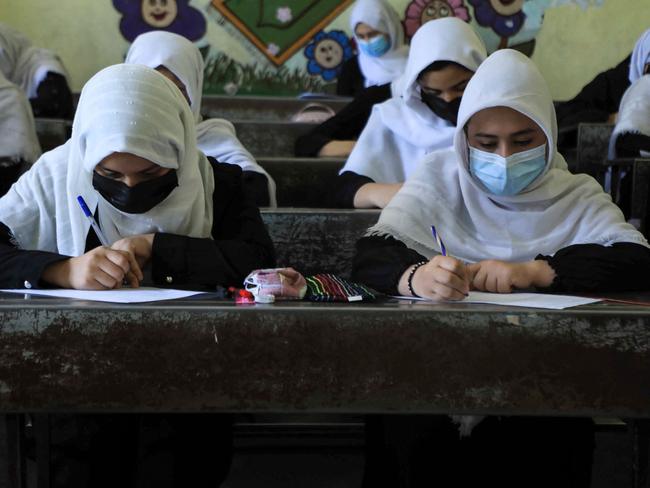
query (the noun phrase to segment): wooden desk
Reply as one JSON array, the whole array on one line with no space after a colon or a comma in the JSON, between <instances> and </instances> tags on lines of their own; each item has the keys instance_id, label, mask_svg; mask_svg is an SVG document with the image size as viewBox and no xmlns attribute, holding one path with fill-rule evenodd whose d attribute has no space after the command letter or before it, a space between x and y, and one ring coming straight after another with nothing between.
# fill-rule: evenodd
<instances>
[{"instance_id":1,"label":"wooden desk","mask_svg":"<svg viewBox=\"0 0 650 488\"><path fill-rule=\"evenodd\" d=\"M292 117L309 104L316 103L328 106L337 112L351 102L352 98L339 97L326 99L302 100L292 97L234 96L204 95L202 99L201 113L207 118L219 118L261 121L289 121Z\"/></svg>"},{"instance_id":2,"label":"wooden desk","mask_svg":"<svg viewBox=\"0 0 650 488\"><path fill-rule=\"evenodd\" d=\"M305 123L298 123L286 121L271 121L259 122L233 119L231 121L235 126L237 137L244 147L257 159L269 157L290 157L294 156L294 148L295 140L315 127L315 124Z\"/></svg>"},{"instance_id":3,"label":"wooden desk","mask_svg":"<svg viewBox=\"0 0 650 488\"><path fill-rule=\"evenodd\" d=\"M244 306L203 298L135 305L120 305L0 294L0 409L5 412L208 412L459 413L622 417L644 419L650 418L650 307L599 304L561 311L463 304L436 304L406 301L371 304L321 304L297 302ZM6 414L3 469L8 487L24 487L25 465L22 460L20 416ZM647 479L649 423L645 420L634 423L635 454L634 469L635 487L645 486ZM47 415L35 415L36 429L42 433L38 460L38 487L49 487Z\"/></svg>"},{"instance_id":4,"label":"wooden desk","mask_svg":"<svg viewBox=\"0 0 650 488\"><path fill-rule=\"evenodd\" d=\"M520 415L569 415L615 417L650 417L650 308L599 304L565 311L550 311L480 305L415 303L347 304L290 303L246 306L202 299L135 305L120 305L3 295L0 299L0 409L5 412L45 412L190 411L378 413L382 412L465 413Z\"/></svg>"}]
</instances>

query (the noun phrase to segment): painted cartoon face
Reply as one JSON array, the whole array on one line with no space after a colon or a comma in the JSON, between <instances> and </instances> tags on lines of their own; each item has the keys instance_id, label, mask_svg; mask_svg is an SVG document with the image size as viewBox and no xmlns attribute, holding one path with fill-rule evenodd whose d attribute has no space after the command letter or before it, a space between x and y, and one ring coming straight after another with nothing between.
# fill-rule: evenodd
<instances>
[{"instance_id":1,"label":"painted cartoon face","mask_svg":"<svg viewBox=\"0 0 650 488\"><path fill-rule=\"evenodd\" d=\"M331 39L324 39L315 46L314 57L317 63L321 66L327 69L331 69L339 65L343 59L343 49L339 43Z\"/></svg>"},{"instance_id":2,"label":"painted cartoon face","mask_svg":"<svg viewBox=\"0 0 650 488\"><path fill-rule=\"evenodd\" d=\"M513 15L521 11L525 0L490 0L490 3L495 11L502 16L506 16Z\"/></svg>"},{"instance_id":3,"label":"painted cartoon face","mask_svg":"<svg viewBox=\"0 0 650 488\"><path fill-rule=\"evenodd\" d=\"M142 0L142 17L145 22L151 26L157 28L164 28L169 26L175 19L178 13L177 0Z\"/></svg>"},{"instance_id":4,"label":"painted cartoon face","mask_svg":"<svg viewBox=\"0 0 650 488\"><path fill-rule=\"evenodd\" d=\"M434 0L429 3L426 6L422 11L421 16L421 25L431 20L440 18L451 17L455 16L453 8L451 8L449 4L443 0Z\"/></svg>"}]
</instances>

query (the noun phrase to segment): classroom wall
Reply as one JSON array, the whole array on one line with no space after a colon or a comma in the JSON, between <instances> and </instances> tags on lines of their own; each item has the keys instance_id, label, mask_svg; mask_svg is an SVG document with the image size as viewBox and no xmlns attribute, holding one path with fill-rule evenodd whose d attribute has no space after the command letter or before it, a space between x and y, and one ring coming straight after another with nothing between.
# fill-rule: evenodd
<instances>
[{"instance_id":1,"label":"classroom wall","mask_svg":"<svg viewBox=\"0 0 650 488\"><path fill-rule=\"evenodd\" d=\"M525 6L531 17L535 9L544 15L536 40L533 58L549 82L554 98L559 100L570 98L597 73L615 65L629 53L639 35L650 26L650 3L645 0L527 0ZM1 0L0 5L0 20L22 31L38 45L51 48L59 53L70 72L74 90L79 90L90 76L103 67L121 61L129 45L119 29L121 15L110 0L65 0L54 4L49 0ZM206 21L206 34L196 42L211 56L222 56L212 66L214 76L224 80L231 76L242 83L206 83L207 92L248 94L246 80L250 78L267 78L269 82L266 92L271 93L328 89L322 76L313 76L306 73L307 61L303 46L278 68L212 6L210 0L191 0L190 5L202 13ZM325 27L324 31L343 30L349 34L348 22L350 6L346 8ZM412 0L390 0L402 17ZM495 35L479 27L481 34L494 49ZM300 1L285 0L286 4L301 5ZM346 2L332 0L332 5ZM471 13L468 0L463 0Z\"/></svg>"}]
</instances>

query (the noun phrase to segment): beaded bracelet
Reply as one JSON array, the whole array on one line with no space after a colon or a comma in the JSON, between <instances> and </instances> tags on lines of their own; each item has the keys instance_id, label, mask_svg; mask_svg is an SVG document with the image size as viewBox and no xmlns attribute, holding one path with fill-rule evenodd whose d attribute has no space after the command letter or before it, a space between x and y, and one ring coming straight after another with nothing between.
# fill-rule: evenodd
<instances>
[{"instance_id":1,"label":"beaded bracelet","mask_svg":"<svg viewBox=\"0 0 650 488\"><path fill-rule=\"evenodd\" d=\"M407 285L410 292L414 297L421 298L414 290L412 285L412 281L415 273L417 269L426 264L427 264L427 261L422 261L415 264L409 273L407 280Z\"/></svg>"}]
</instances>

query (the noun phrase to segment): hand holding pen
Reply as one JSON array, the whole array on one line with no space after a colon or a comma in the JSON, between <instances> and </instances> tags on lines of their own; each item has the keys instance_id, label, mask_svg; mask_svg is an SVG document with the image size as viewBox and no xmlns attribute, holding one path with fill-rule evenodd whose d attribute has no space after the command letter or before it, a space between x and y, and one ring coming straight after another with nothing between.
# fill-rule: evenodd
<instances>
[{"instance_id":1,"label":"hand holding pen","mask_svg":"<svg viewBox=\"0 0 650 488\"><path fill-rule=\"evenodd\" d=\"M128 284L133 287L138 287L143 275L134 254L123 250L111 249L111 245L99 227L82 196L78 196L76 200L102 245L78 257L72 258L60 264L56 278L61 278L54 283L66 288L87 289L110 289L119 288L124 284Z\"/></svg>"},{"instance_id":2,"label":"hand holding pen","mask_svg":"<svg viewBox=\"0 0 650 488\"><path fill-rule=\"evenodd\" d=\"M399 287L400 294L426 298L437 301L444 300L458 301L463 299L468 295L470 283L467 267L462 261L447 255L447 250L434 226L431 229L433 237L442 254L434 256L431 260L418 263L408 268L400 280Z\"/></svg>"}]
</instances>

